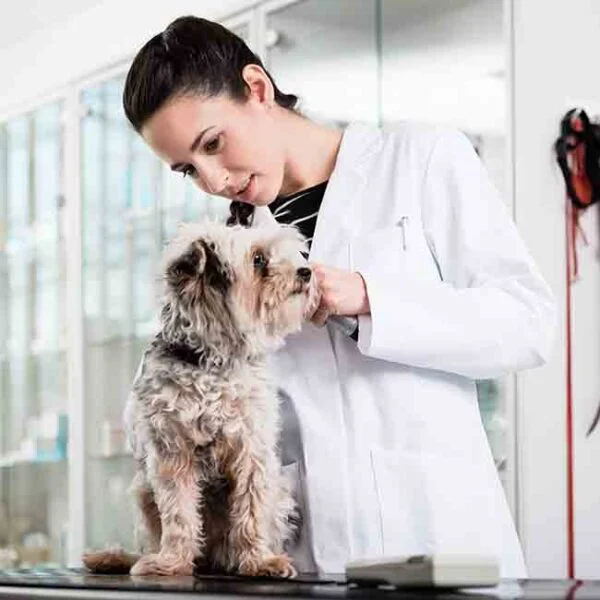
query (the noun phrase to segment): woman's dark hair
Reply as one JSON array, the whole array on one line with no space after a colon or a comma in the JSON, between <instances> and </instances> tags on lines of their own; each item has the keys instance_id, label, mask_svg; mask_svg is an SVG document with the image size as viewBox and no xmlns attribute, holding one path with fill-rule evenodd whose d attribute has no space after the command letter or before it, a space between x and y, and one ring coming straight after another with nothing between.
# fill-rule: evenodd
<instances>
[{"instance_id":1,"label":"woman's dark hair","mask_svg":"<svg viewBox=\"0 0 600 600\"><path fill-rule=\"evenodd\" d=\"M254 54L240 37L218 23L192 16L185 16L175 20L161 33L154 36L141 48L135 57L126 77L123 95L123 106L126 117L138 133L152 115L174 96L196 93L209 98L226 92L233 100L244 101L247 97L247 86L242 76L242 69L249 64L255 64L265 69L260 58ZM266 73L274 87L275 103L292 111L298 102L297 96L281 92L265 68Z\"/></svg>"}]
</instances>

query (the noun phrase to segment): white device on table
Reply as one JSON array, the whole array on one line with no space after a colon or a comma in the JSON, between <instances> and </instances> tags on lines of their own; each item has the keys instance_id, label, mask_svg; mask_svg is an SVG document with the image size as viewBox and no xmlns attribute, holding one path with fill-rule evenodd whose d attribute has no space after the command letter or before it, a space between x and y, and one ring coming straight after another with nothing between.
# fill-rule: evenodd
<instances>
[{"instance_id":1,"label":"white device on table","mask_svg":"<svg viewBox=\"0 0 600 600\"><path fill-rule=\"evenodd\" d=\"M393 585L405 587L469 587L494 586L499 583L499 566L496 558L491 556L434 554L429 556L419 556L370 559L351 561L346 564L346 579L348 583Z\"/></svg>"}]
</instances>

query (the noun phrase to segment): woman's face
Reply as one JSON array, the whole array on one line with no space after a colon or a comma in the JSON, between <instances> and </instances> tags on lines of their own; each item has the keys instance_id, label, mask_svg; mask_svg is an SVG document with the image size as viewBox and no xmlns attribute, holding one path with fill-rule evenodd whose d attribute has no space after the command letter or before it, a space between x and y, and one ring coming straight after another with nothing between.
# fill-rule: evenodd
<instances>
[{"instance_id":1,"label":"woman's face","mask_svg":"<svg viewBox=\"0 0 600 600\"><path fill-rule=\"evenodd\" d=\"M236 102L226 95L210 98L194 95L176 97L168 102L151 117L141 130L142 136L160 158L170 165L172 170L190 177L204 192L255 205L266 205L278 196L283 184L285 160L283 146L272 116L274 109L271 100L261 98L259 94L251 93L245 103Z\"/></svg>"}]
</instances>

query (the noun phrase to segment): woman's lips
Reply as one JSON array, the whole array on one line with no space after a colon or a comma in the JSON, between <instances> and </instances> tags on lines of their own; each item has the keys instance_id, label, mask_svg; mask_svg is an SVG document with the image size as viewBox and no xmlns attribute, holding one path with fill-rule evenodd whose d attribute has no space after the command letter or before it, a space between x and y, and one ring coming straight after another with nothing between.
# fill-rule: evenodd
<instances>
[{"instance_id":1,"label":"woman's lips","mask_svg":"<svg viewBox=\"0 0 600 600\"><path fill-rule=\"evenodd\" d=\"M257 189L256 182L256 178L254 174L252 174L246 187L241 193L237 194L237 198L247 203L251 203L256 195Z\"/></svg>"}]
</instances>

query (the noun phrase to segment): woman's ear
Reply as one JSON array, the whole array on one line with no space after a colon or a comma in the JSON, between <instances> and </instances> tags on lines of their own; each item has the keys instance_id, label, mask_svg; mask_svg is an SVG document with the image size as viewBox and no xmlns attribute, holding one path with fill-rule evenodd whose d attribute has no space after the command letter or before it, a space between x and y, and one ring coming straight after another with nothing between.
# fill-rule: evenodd
<instances>
[{"instance_id":1,"label":"woman's ear","mask_svg":"<svg viewBox=\"0 0 600 600\"><path fill-rule=\"evenodd\" d=\"M253 99L259 103L265 105L266 108L270 108L274 102L274 90L273 85L263 68L258 65L252 64L247 64L242 71L242 76L249 89L249 99Z\"/></svg>"}]
</instances>

